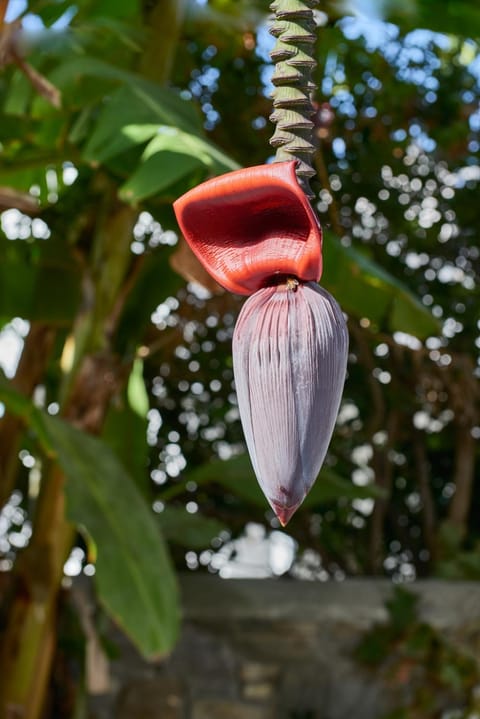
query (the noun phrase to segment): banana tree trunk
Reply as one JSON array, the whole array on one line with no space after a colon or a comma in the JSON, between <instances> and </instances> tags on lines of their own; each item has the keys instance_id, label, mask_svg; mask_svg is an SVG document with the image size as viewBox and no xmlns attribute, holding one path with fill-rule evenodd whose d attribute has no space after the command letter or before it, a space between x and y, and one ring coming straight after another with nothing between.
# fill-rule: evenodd
<instances>
[{"instance_id":1,"label":"banana tree trunk","mask_svg":"<svg viewBox=\"0 0 480 719\"><path fill-rule=\"evenodd\" d=\"M65 511L64 476L57 466L53 465L43 474L32 536L28 547L19 557L14 570L14 594L7 610L5 629L0 654L0 719L20 716L24 719L41 719L46 706L52 665L56 646L57 609L65 561L71 549L76 530L67 520ZM112 351L112 341L122 305L128 294L127 276L130 265L132 232L137 213L136 209L118 204L115 186L109 194L108 190L99 194L104 198L103 207L95 214L96 226L91 265L87 270L89 292L94 289L93 300L89 294L88 310L79 312L68 341L74 348L73 362L63 381L61 408L63 415L77 426L94 434L99 432L112 395L126 379L125 365ZM140 68L144 75L162 83L167 80L172 66L185 3L174 0L159 0L152 11L149 20L150 35ZM112 381L105 384L105 366Z\"/></svg>"}]
</instances>

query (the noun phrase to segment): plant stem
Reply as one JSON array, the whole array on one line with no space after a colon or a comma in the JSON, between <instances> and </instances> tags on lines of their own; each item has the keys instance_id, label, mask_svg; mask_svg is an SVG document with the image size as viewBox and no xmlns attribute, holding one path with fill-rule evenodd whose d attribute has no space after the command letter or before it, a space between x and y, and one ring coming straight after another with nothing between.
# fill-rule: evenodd
<instances>
[{"instance_id":1,"label":"plant stem","mask_svg":"<svg viewBox=\"0 0 480 719\"><path fill-rule=\"evenodd\" d=\"M426 450L424 433L415 430L413 446L416 473L422 504L422 520L425 542L430 555L430 561L433 565L436 562L438 553L437 520L434 501L432 495L431 486L430 467Z\"/></svg>"},{"instance_id":2,"label":"plant stem","mask_svg":"<svg viewBox=\"0 0 480 719\"><path fill-rule=\"evenodd\" d=\"M39 719L45 702L46 688L55 647L56 631L56 606L58 591L63 575L63 567L73 541L74 529L65 519L63 486L64 478L58 468L52 467L44 481L37 509L34 533L29 546L20 557L16 569L16 595L10 612L8 628L3 638L0 662L2 669L0 685L0 718L5 719L18 715L30 719Z\"/></svg>"},{"instance_id":3,"label":"plant stem","mask_svg":"<svg viewBox=\"0 0 480 719\"><path fill-rule=\"evenodd\" d=\"M56 642L57 606L63 575L63 567L74 539L74 527L67 521L65 511L64 476L58 467L52 466L49 471L43 473L32 538L26 550L18 557L15 569L15 587L3 636L0 660L0 719L40 719L45 706ZM73 360L64 379L60 403L64 418L85 431L99 434L110 400L128 374L128 363L117 357L112 349L122 306L127 297L132 256L130 248L133 226L139 210L118 203L115 184L99 171L94 179L96 194L103 199L101 208L96 207L94 221L95 230L90 262L84 271L84 300L67 342L73 347ZM153 12L158 22L150 25L153 29L145 55L144 70L150 48L156 66L155 79L165 83L172 65L183 5L172 0L158 1ZM167 4L170 15L166 25L164 11ZM175 31L171 33L170 18Z\"/></svg>"},{"instance_id":4,"label":"plant stem","mask_svg":"<svg viewBox=\"0 0 480 719\"><path fill-rule=\"evenodd\" d=\"M25 395L30 396L43 377L55 338L55 331L46 324L33 322L26 338L17 371L12 381L12 385ZM14 489L18 465L18 447L20 435L23 430L22 422L17 418L6 414L0 421L0 508L4 505Z\"/></svg>"},{"instance_id":5,"label":"plant stem","mask_svg":"<svg viewBox=\"0 0 480 719\"><path fill-rule=\"evenodd\" d=\"M4 24L5 20L6 13L8 8L8 4L9 0L0 0L0 27Z\"/></svg>"},{"instance_id":6,"label":"plant stem","mask_svg":"<svg viewBox=\"0 0 480 719\"><path fill-rule=\"evenodd\" d=\"M65 477L57 466L43 473L34 521L33 535L28 546L20 556L15 569L16 591L10 608L0 661L0 719L20 716L24 719L39 719L45 704L56 642L57 602L63 576L63 567L75 537L75 529L66 519L64 489ZM131 260L130 246L134 219L137 211L112 200L112 193L106 192L103 209L98 215L91 267L87 309L79 314L72 336L77 351L75 364L66 384L62 406L62 415L82 430L96 434L100 432L107 407L125 376L125 368L111 350L111 334L116 328L110 317L114 310L118 318L117 300L126 278Z\"/></svg>"},{"instance_id":7,"label":"plant stem","mask_svg":"<svg viewBox=\"0 0 480 719\"><path fill-rule=\"evenodd\" d=\"M455 491L448 510L448 519L459 531L462 537L466 535L471 504L475 475L477 444L473 434L473 429L479 422L479 408L480 393L475 375L474 359L466 354L460 353L455 355L452 369L449 379L449 387L452 405L455 415L455 460L453 476Z\"/></svg>"},{"instance_id":8,"label":"plant stem","mask_svg":"<svg viewBox=\"0 0 480 719\"><path fill-rule=\"evenodd\" d=\"M449 509L449 521L457 527L462 537L466 535L475 475L475 464L477 445L472 433L473 428L458 421L455 428L455 456L454 477L455 491Z\"/></svg>"},{"instance_id":9,"label":"plant stem","mask_svg":"<svg viewBox=\"0 0 480 719\"><path fill-rule=\"evenodd\" d=\"M276 88L273 94L274 111L270 118L277 127L269 143L276 148L275 162L297 159L296 170L299 182L309 199L313 199L314 195L309 184L309 179L316 174L311 161L315 150L313 139L313 124L311 117L315 113L310 94L316 88L311 79L312 72L316 64L313 54L313 48L316 37L316 29L312 9L319 0L275 0L270 7L275 12L275 20L269 31L278 39L270 55L275 63L275 69L272 81Z\"/></svg>"},{"instance_id":10,"label":"plant stem","mask_svg":"<svg viewBox=\"0 0 480 719\"><path fill-rule=\"evenodd\" d=\"M149 79L161 84L167 83L170 77L174 61L179 34L186 8L187 0L163 0L156 3L148 15L147 24L149 31L149 36L145 50L143 54L140 69L143 75Z\"/></svg>"}]
</instances>

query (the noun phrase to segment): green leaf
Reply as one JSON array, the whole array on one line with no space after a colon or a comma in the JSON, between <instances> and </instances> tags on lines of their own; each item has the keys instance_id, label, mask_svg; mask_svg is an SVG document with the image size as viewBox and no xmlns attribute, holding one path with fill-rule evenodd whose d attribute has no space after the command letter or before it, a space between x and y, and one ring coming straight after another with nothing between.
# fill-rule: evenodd
<instances>
[{"instance_id":1,"label":"green leaf","mask_svg":"<svg viewBox=\"0 0 480 719\"><path fill-rule=\"evenodd\" d=\"M145 385L143 373L143 362L139 359L135 359L127 387L127 394L130 408L141 418L145 420L149 409L149 400Z\"/></svg>"},{"instance_id":2,"label":"green leaf","mask_svg":"<svg viewBox=\"0 0 480 719\"><path fill-rule=\"evenodd\" d=\"M457 35L471 38L480 36L480 8L469 0L442 0L440 13L438 0L383 0L379 2L366 3L361 0L351 0L341 3L336 0L326 0L324 10L332 20L342 19L346 15L360 15L366 20L383 21L396 24L406 33L419 28L423 28L449 35Z\"/></svg>"},{"instance_id":3,"label":"green leaf","mask_svg":"<svg viewBox=\"0 0 480 719\"><path fill-rule=\"evenodd\" d=\"M35 409L28 398L27 398L16 390L6 377L2 369L0 367L0 402L4 403L9 411L27 421L34 414Z\"/></svg>"},{"instance_id":4,"label":"green leaf","mask_svg":"<svg viewBox=\"0 0 480 719\"><path fill-rule=\"evenodd\" d=\"M38 240L28 241L18 240L0 240L0 320L8 320L17 315L32 321L43 321L59 326L69 324L74 316L80 300L80 275L73 259L64 243L57 243L50 240Z\"/></svg>"},{"instance_id":5,"label":"green leaf","mask_svg":"<svg viewBox=\"0 0 480 719\"><path fill-rule=\"evenodd\" d=\"M156 133L158 125L146 124L141 125L137 124L124 126L109 135L108 139L98 147L92 146L92 138L95 139L95 132L91 137L84 152L84 157L87 162L104 163L122 153L136 146L141 145L150 140Z\"/></svg>"},{"instance_id":6,"label":"green leaf","mask_svg":"<svg viewBox=\"0 0 480 719\"><path fill-rule=\"evenodd\" d=\"M382 8L384 20L398 24L406 32L420 28L425 28L450 35L454 34L468 38L480 37L480 8L469 0L442 0L442 12L438 12L439 6L437 0L411 0L407 2L403 0L386 0ZM364 7L362 3L362 12Z\"/></svg>"},{"instance_id":7,"label":"green leaf","mask_svg":"<svg viewBox=\"0 0 480 719\"><path fill-rule=\"evenodd\" d=\"M57 158L53 157L51 152L40 151L36 150L27 158L23 158L22 163L16 163L15 159L11 159L0 167L0 184L21 191L28 192L32 186L37 187L39 192L38 196L38 200L41 205L47 204L50 191L47 185L46 170L47 166L58 171L58 167ZM61 186L57 189L61 190Z\"/></svg>"},{"instance_id":8,"label":"green leaf","mask_svg":"<svg viewBox=\"0 0 480 719\"><path fill-rule=\"evenodd\" d=\"M170 126L174 126L189 132L201 132L202 124L200 117L192 101L183 100L178 93L170 89L164 88L152 82L142 79L136 81L132 89L134 96L144 108L144 112L149 114L152 122L158 122ZM132 123L139 122L140 118L133 118Z\"/></svg>"},{"instance_id":9,"label":"green leaf","mask_svg":"<svg viewBox=\"0 0 480 719\"><path fill-rule=\"evenodd\" d=\"M162 246L145 255L145 259L135 285L129 295L122 315L120 319L115 348L118 352L134 351L143 338L147 327L151 324L151 315L157 306L169 296L175 296L179 289L185 285L185 281L170 267L169 258L173 248Z\"/></svg>"},{"instance_id":10,"label":"green leaf","mask_svg":"<svg viewBox=\"0 0 480 719\"><path fill-rule=\"evenodd\" d=\"M184 508L166 505L162 512L158 514L158 519L164 536L170 541L183 547L194 549L201 549L209 546L210 542L222 532L227 530L227 526L213 518L208 518L198 513L191 514Z\"/></svg>"},{"instance_id":11,"label":"green leaf","mask_svg":"<svg viewBox=\"0 0 480 719\"><path fill-rule=\"evenodd\" d=\"M127 386L118 401L109 407L103 428L102 437L105 442L116 454L142 494L146 496L149 488L148 459L149 448L147 441L147 414L149 407L149 403L143 376L143 364L142 360L136 360L132 369Z\"/></svg>"},{"instance_id":12,"label":"green leaf","mask_svg":"<svg viewBox=\"0 0 480 719\"><path fill-rule=\"evenodd\" d=\"M88 154L88 147L85 155L87 160L99 162L104 162L131 148L151 140L145 150L141 158L142 162L146 162L157 153L168 151L182 153L196 158L214 173L218 174L238 169L240 166L212 143L197 135L185 132L175 127L155 124L131 124L123 127L116 133L110 136L109 140L92 153Z\"/></svg>"},{"instance_id":13,"label":"green leaf","mask_svg":"<svg viewBox=\"0 0 480 719\"><path fill-rule=\"evenodd\" d=\"M62 106L71 109L76 108L81 110L87 104L93 101L103 101L110 93L115 94L115 86L142 86L147 93L156 89L156 85L145 80L135 73L118 66L92 56L84 55L79 55L77 51L66 57L49 73L48 80L62 92ZM51 115L56 113L43 98L36 96L32 104L32 116L40 118Z\"/></svg>"},{"instance_id":14,"label":"green leaf","mask_svg":"<svg viewBox=\"0 0 480 719\"><path fill-rule=\"evenodd\" d=\"M12 411L28 422L33 429L41 433L40 439L49 453L54 453L66 477L67 514L71 521L85 530L96 548L97 558L95 579L100 601L144 655L149 658L159 657L171 650L177 638L179 622L177 587L171 563L157 523L152 512L114 452L102 441L83 432L60 419L41 412L12 388L6 380L0 376L0 400Z\"/></svg>"},{"instance_id":15,"label":"green leaf","mask_svg":"<svg viewBox=\"0 0 480 719\"><path fill-rule=\"evenodd\" d=\"M29 13L33 13L40 16L42 20L47 27L56 22L68 9L72 7L70 0L57 0L53 2L50 0L41 0L38 2L31 2L30 0L28 7Z\"/></svg>"},{"instance_id":16,"label":"green leaf","mask_svg":"<svg viewBox=\"0 0 480 719\"><path fill-rule=\"evenodd\" d=\"M137 170L120 189L120 196L125 200L136 201L154 195L180 179L195 169L202 165L215 175L237 169L238 165L226 155L210 143L202 138L168 126L142 126L134 125L123 128L123 134L130 137L143 140L147 138L149 133L155 135L146 148L141 158L141 164Z\"/></svg>"},{"instance_id":17,"label":"green leaf","mask_svg":"<svg viewBox=\"0 0 480 719\"><path fill-rule=\"evenodd\" d=\"M135 82L128 81L126 85L112 92L106 101L99 115L92 133L84 150L84 157L87 162L101 162L119 152L132 146L132 138L122 134L124 128L131 125L137 126L146 125L164 125L176 127L187 132L202 133L201 124L192 104L182 100L180 96L172 90L161 87L142 79ZM133 144L144 141L133 137Z\"/></svg>"},{"instance_id":18,"label":"green leaf","mask_svg":"<svg viewBox=\"0 0 480 719\"><path fill-rule=\"evenodd\" d=\"M393 628L398 632L402 632L415 622L417 619L419 598L418 595L400 586L396 586L393 591L393 596L384 603L389 613L389 618Z\"/></svg>"},{"instance_id":19,"label":"green leaf","mask_svg":"<svg viewBox=\"0 0 480 719\"><path fill-rule=\"evenodd\" d=\"M186 473L184 484L175 488L177 494L189 482L194 482L198 485L214 482L220 483L235 495L255 505L264 507L266 501L255 478L248 455L243 454L224 461L218 460L203 464ZM169 495L169 489L161 497Z\"/></svg>"},{"instance_id":20,"label":"green leaf","mask_svg":"<svg viewBox=\"0 0 480 719\"><path fill-rule=\"evenodd\" d=\"M266 499L257 481L247 454L243 454L224 461L216 461L202 465L187 473L186 482L192 481L200 485L212 482L217 482L237 496L257 506L266 507ZM353 499L383 496L376 486L359 487L335 474L332 470L323 467L314 485L302 504L304 508L331 502L341 498ZM168 498L168 489L164 495Z\"/></svg>"},{"instance_id":21,"label":"green leaf","mask_svg":"<svg viewBox=\"0 0 480 719\"><path fill-rule=\"evenodd\" d=\"M184 153L165 151L151 157L140 165L138 169L120 189L119 195L122 200L134 203L143 199L159 193L194 171L202 164L199 159Z\"/></svg>"},{"instance_id":22,"label":"green leaf","mask_svg":"<svg viewBox=\"0 0 480 719\"><path fill-rule=\"evenodd\" d=\"M383 662L392 653L392 643L396 637L390 626L385 626L381 625L372 627L367 634L363 636L354 650L354 656L359 662L372 668L377 666Z\"/></svg>"},{"instance_id":23,"label":"green leaf","mask_svg":"<svg viewBox=\"0 0 480 719\"><path fill-rule=\"evenodd\" d=\"M333 234L326 232L324 245L325 267L321 283L327 290L333 294L346 312L358 318L365 317L379 327L386 325L390 331L401 331L422 339L439 333L439 324L430 312L403 283L398 280L380 266L353 247L344 247Z\"/></svg>"},{"instance_id":24,"label":"green leaf","mask_svg":"<svg viewBox=\"0 0 480 719\"><path fill-rule=\"evenodd\" d=\"M141 52L145 38L145 34L141 28L137 25L133 25L128 22L126 18L121 20L116 19L112 15L108 16L98 17L94 19L94 27L95 31L99 31L106 34L108 33L119 45L123 45L127 49L137 53Z\"/></svg>"},{"instance_id":25,"label":"green leaf","mask_svg":"<svg viewBox=\"0 0 480 719\"><path fill-rule=\"evenodd\" d=\"M151 658L160 656L171 650L177 638L179 621L177 590L173 571L167 551L152 512L112 450L102 441L86 434L57 418L43 415L43 421L66 477L67 514L76 525L85 527L97 547L96 582L99 597L111 616L115 619L144 655Z\"/></svg>"},{"instance_id":26,"label":"green leaf","mask_svg":"<svg viewBox=\"0 0 480 719\"><path fill-rule=\"evenodd\" d=\"M227 172L239 169L239 165L213 144L201 137L180 130L174 127L164 126L157 126L155 136L144 151L142 158L145 161L159 153L169 150L180 152L196 157L216 174ZM129 132L129 128L125 128L125 132Z\"/></svg>"},{"instance_id":27,"label":"green leaf","mask_svg":"<svg viewBox=\"0 0 480 719\"><path fill-rule=\"evenodd\" d=\"M49 437L42 420L42 414L33 404L29 399L15 389L12 383L6 377L0 368L0 403L3 403L8 411L22 419L27 425L33 429L47 454L51 455L53 450Z\"/></svg>"},{"instance_id":28,"label":"green leaf","mask_svg":"<svg viewBox=\"0 0 480 719\"><path fill-rule=\"evenodd\" d=\"M7 115L16 115L21 116L26 114L32 95L32 87L25 75L19 72L14 72L11 77L5 101L3 105L3 112Z\"/></svg>"},{"instance_id":29,"label":"green leaf","mask_svg":"<svg viewBox=\"0 0 480 719\"><path fill-rule=\"evenodd\" d=\"M88 15L120 18L126 20L134 21L137 20L142 10L142 4L137 0L95 0L86 3ZM82 9L82 3L79 8Z\"/></svg>"},{"instance_id":30,"label":"green leaf","mask_svg":"<svg viewBox=\"0 0 480 719\"><path fill-rule=\"evenodd\" d=\"M359 487L349 480L345 479L337 474L331 469L323 467L315 483L303 503L302 507L312 507L337 500L341 498L352 500L355 499L373 499L385 497L385 492L381 488L373 484Z\"/></svg>"}]
</instances>

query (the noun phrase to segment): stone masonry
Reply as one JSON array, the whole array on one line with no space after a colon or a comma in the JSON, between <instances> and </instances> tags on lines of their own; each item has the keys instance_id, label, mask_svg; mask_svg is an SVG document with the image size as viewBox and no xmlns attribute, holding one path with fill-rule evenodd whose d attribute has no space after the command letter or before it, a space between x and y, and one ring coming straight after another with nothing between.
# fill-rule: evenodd
<instances>
[{"instance_id":1,"label":"stone masonry","mask_svg":"<svg viewBox=\"0 0 480 719\"><path fill-rule=\"evenodd\" d=\"M144 662L124 638L115 633L113 638L119 647L119 658L109 666L109 691L90 697L90 719L377 719L392 705L389 690L352 658L353 649L363 632L376 622L386 619L384 602L391 594L392 586L388 581L361 579L337 583L301 582L287 579L269 580L223 580L211 575L192 574L181 577L184 617L182 636L171 657L154 665ZM426 621L450 635L480 633L480 583L452 583L431 580L408 586L421 597L420 609Z\"/></svg>"}]
</instances>

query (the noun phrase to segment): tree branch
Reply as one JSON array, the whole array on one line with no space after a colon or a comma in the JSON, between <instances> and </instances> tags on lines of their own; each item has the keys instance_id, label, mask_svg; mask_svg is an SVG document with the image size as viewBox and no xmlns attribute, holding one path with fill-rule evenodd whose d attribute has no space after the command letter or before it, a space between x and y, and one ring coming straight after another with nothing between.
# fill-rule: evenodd
<instances>
[{"instance_id":1,"label":"tree branch","mask_svg":"<svg viewBox=\"0 0 480 719\"><path fill-rule=\"evenodd\" d=\"M424 442L424 435L417 430L414 430L414 442L413 447L415 462L415 473L417 480L422 503L422 517L424 540L430 555L430 562L433 563L437 560L438 551L436 535L437 518L433 499L430 487L430 468Z\"/></svg>"},{"instance_id":2,"label":"tree branch","mask_svg":"<svg viewBox=\"0 0 480 719\"><path fill-rule=\"evenodd\" d=\"M474 373L475 369L473 356L463 354L458 354L453 357L452 370L454 376L450 376L449 386L451 401L455 414L455 462L453 479L455 486L455 491L449 509L449 519L460 531L462 535L466 533L475 472L476 442L471 431L478 422L480 412L479 408L480 392L477 379Z\"/></svg>"},{"instance_id":3,"label":"tree branch","mask_svg":"<svg viewBox=\"0 0 480 719\"><path fill-rule=\"evenodd\" d=\"M7 11L8 7L8 4L9 0L0 0L0 27L4 24Z\"/></svg>"}]
</instances>

